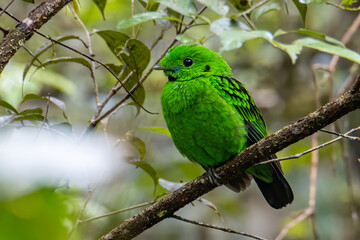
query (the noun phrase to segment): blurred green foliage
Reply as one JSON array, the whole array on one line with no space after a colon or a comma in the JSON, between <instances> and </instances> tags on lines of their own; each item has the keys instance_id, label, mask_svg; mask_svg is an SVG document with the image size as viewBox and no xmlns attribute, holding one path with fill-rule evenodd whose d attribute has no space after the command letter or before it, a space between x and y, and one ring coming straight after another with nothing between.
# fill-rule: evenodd
<instances>
[{"instance_id":1,"label":"blurred green foliage","mask_svg":"<svg viewBox=\"0 0 360 240\"><path fill-rule=\"evenodd\" d=\"M61 240L67 238L69 230L69 226L74 217L69 210L71 204L65 194L60 194L53 189L45 188L39 188L38 190L9 201L0 200L0 209L1 213L0 218L0 224L3 226L0 232L0 239L30 239L57 239Z\"/></svg>"},{"instance_id":2,"label":"blurred green foliage","mask_svg":"<svg viewBox=\"0 0 360 240\"><path fill-rule=\"evenodd\" d=\"M282 1L278 0L264 1L143 0L131 1L101 0L76 0L71 5L89 33L90 43L86 32L67 7L42 27L41 32L90 56L89 45L97 60L106 65L114 75L96 63L37 35L33 36L9 63L0 78L0 132L7 133L28 128L43 128L67 136L72 140L80 138L90 122L119 104L97 124L95 131L104 132L116 140L108 139L109 148L117 147L123 156L122 163L129 166L127 172L115 176L108 182L99 181L96 187L92 185L88 189L78 188L70 182L69 189L52 189L53 184L41 184L12 196L12 183L0 178L0 239L94 239L101 236L140 210L136 209L91 221L86 219L160 198L167 193L169 184L189 181L203 173L202 168L187 161L175 149L161 114L160 91L166 80L161 73L150 73L152 67L175 39L179 42L202 44L221 53L232 68L235 76L245 84L265 117L270 133L275 131L316 109L314 81L317 85L321 104L325 103L345 89L348 82L359 72L360 54L360 34L358 30L344 47L341 39L358 14L359 6L358 1ZM190 205L179 211L179 215L203 222L225 226L271 239L275 238L283 227L308 206L310 154L298 159L282 163L285 174L294 190L295 200L291 206L278 211L269 208L256 188L252 186L240 194L235 194L224 188L219 188L204 196L211 203ZM335 144L320 150L320 158L316 212L316 223L320 239L360 239L359 223L354 220L355 212L359 213L360 185L359 144L344 140L345 145ZM185 224L172 220L166 220L143 233L138 239L240 239L236 236ZM313 237L310 220L305 220L290 230L286 239L308 239ZM359 125L360 116L358 110L338 121L336 131L344 132ZM281 151L279 157L293 155L311 148L311 139L307 138ZM23 20L36 4L16 1L8 11ZM350 205L346 166L344 158L348 155L355 202ZM1 29L12 28L18 23L2 14L0 21ZM341 56L334 72L327 70L332 54ZM121 88L122 83L128 90L137 87L133 94L134 99L123 100L127 93ZM320 144L333 138L328 134L320 133ZM139 103L148 110L159 114L149 114L142 110ZM111 94L101 110L98 106ZM122 89L111 96L113 88ZM206 5L206 11L196 14ZM216 212L210 207L212 203L216 207ZM1 145L0 152L7 149ZM6 143L5 136L0 143ZM159 178L165 180L159 185Z\"/></svg>"}]
</instances>

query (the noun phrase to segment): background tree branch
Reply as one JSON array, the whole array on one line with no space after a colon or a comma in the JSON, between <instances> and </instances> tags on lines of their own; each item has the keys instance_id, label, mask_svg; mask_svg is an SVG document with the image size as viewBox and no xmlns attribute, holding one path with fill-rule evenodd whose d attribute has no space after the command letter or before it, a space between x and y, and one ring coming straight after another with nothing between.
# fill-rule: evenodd
<instances>
[{"instance_id":1,"label":"background tree branch","mask_svg":"<svg viewBox=\"0 0 360 240\"><path fill-rule=\"evenodd\" d=\"M65 6L73 0L46 0L29 13L28 17L26 18L20 23L12 30L6 35L0 45L0 75L6 65L12 57L25 42L30 39L34 32L38 29L49 20L53 16L57 13Z\"/></svg>"},{"instance_id":2,"label":"background tree branch","mask_svg":"<svg viewBox=\"0 0 360 240\"><path fill-rule=\"evenodd\" d=\"M261 140L243 151L228 162L216 169L216 173L220 176L224 184L239 176L248 168L259 162L264 161L267 157L312 134L350 112L360 108L360 75L356 81L351 90L306 116ZM119 239L131 239L157 223L171 216L178 210L199 197L217 187L209 181L209 176L205 173L174 191L148 208L130 218L101 238L102 240Z\"/></svg>"}]
</instances>

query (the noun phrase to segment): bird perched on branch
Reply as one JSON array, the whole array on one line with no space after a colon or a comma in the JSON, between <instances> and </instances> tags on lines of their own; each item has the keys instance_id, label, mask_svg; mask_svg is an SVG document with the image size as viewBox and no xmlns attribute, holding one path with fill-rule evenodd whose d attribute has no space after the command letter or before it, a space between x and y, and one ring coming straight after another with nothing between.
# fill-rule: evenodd
<instances>
[{"instance_id":1,"label":"bird perched on branch","mask_svg":"<svg viewBox=\"0 0 360 240\"><path fill-rule=\"evenodd\" d=\"M163 70L168 79L161 93L161 103L165 120L175 145L180 152L190 160L199 164L208 171L213 182L218 183L218 178L213 169L229 160L244 149L266 136L266 127L263 117L243 84L235 79L228 64L217 53L202 46L190 45L179 45L171 48L154 69ZM225 186L236 192L243 190L249 185L253 177L268 203L274 208L282 208L293 201L293 193L284 176L279 162L273 162L267 164L251 167L239 178L232 181Z\"/></svg>"}]
</instances>

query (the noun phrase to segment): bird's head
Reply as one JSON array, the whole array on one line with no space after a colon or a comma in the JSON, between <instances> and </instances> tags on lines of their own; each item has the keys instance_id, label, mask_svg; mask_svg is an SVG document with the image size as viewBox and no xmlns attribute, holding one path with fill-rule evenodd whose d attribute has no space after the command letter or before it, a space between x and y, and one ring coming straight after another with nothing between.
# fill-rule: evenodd
<instances>
[{"instance_id":1,"label":"bird's head","mask_svg":"<svg viewBox=\"0 0 360 240\"><path fill-rule=\"evenodd\" d=\"M201 76L218 75L224 75L226 76L231 75L231 70L227 63L225 62L219 54L206 48L206 47L194 45L180 45L171 48L164 57L153 69L159 70L163 70L169 81L188 81L196 78Z\"/></svg>"}]
</instances>

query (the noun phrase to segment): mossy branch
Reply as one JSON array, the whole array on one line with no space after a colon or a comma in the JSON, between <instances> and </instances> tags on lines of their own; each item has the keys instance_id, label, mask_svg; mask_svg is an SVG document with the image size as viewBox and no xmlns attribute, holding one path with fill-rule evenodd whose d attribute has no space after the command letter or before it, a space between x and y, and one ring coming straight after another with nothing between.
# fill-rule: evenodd
<instances>
[{"instance_id":1,"label":"mossy branch","mask_svg":"<svg viewBox=\"0 0 360 240\"><path fill-rule=\"evenodd\" d=\"M0 74L10 60L18 50L28 40L29 40L36 30L38 29L49 20L56 14L65 6L73 0L46 0L29 13L28 17L26 18L13 29L5 36L3 40L0 44Z\"/></svg>"}]
</instances>

